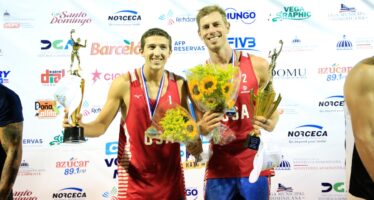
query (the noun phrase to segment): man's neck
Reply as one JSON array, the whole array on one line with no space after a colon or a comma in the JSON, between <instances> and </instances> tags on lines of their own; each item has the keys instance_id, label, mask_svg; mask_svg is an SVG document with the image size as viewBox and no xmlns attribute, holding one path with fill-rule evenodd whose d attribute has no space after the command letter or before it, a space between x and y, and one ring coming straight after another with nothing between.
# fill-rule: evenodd
<instances>
[{"instance_id":1,"label":"man's neck","mask_svg":"<svg viewBox=\"0 0 374 200\"><path fill-rule=\"evenodd\" d=\"M150 67L144 66L144 76L146 80L146 82L150 84L154 84L158 85L160 82L162 78L164 72L164 68L163 67L159 69L151 69Z\"/></svg>"},{"instance_id":2,"label":"man's neck","mask_svg":"<svg viewBox=\"0 0 374 200\"><path fill-rule=\"evenodd\" d=\"M226 64L230 63L232 57L233 51L231 47L227 44L225 48L222 48L217 51L209 51L209 53L210 57L209 62L215 64Z\"/></svg>"}]
</instances>

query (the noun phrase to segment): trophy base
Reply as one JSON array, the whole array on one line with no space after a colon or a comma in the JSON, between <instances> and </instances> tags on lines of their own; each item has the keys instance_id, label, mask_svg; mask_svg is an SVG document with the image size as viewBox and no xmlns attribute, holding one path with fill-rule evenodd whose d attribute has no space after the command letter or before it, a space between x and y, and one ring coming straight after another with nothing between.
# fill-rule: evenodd
<instances>
[{"instance_id":1,"label":"trophy base","mask_svg":"<svg viewBox=\"0 0 374 200\"><path fill-rule=\"evenodd\" d=\"M64 129L63 142L64 143L82 143L86 141L85 137L84 136L84 131L83 127L68 127Z\"/></svg>"}]
</instances>

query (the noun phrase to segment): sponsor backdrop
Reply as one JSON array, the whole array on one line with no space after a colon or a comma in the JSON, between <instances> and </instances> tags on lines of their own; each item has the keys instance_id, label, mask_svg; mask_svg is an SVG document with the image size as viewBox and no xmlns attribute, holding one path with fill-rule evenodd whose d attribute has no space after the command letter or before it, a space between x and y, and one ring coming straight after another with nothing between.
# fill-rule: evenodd
<instances>
[{"instance_id":1,"label":"sponsor backdrop","mask_svg":"<svg viewBox=\"0 0 374 200\"><path fill-rule=\"evenodd\" d=\"M71 145L61 143L63 131L62 127L63 107L53 99L59 80L66 75L69 68L72 45L70 30L75 29L74 38L80 37L82 41L87 40L87 47L80 49L82 76L86 79L86 84L82 109L83 121L93 120L100 112L105 101L108 89L113 79L143 64L143 59L139 53L141 34L149 28L160 27L168 31L173 37L173 53L166 68L182 76L185 69L204 62L207 57L207 50L198 36L195 18L198 9L208 4L218 4L225 9L231 26L228 41L232 48L267 57L269 51L279 46L280 38L284 41L283 51L279 57L276 68L273 72L276 91L284 96L280 107L283 111L278 125L273 133L265 133L267 147L281 149L282 160L271 183L271 199L345 199L345 165L344 143L345 139L343 106L344 100L342 87L347 74L357 61L373 54L374 40L374 29L368 27L373 23L373 2L348 0L316 1L257 1L251 0L233 1L192 0L187 2L168 0L163 1L145 0L103 1L56 1L52 3L46 0L24 1L0 0L1 21L0 38L0 81L17 92L22 100L25 123L23 139L24 154L14 190L14 199L101 199L116 199L117 185L117 143L120 117L116 117L107 132L99 138L90 138L86 143ZM187 199L203 199L203 187L204 163L196 165L186 160L187 156L183 146L181 153L184 161Z\"/></svg>"}]
</instances>

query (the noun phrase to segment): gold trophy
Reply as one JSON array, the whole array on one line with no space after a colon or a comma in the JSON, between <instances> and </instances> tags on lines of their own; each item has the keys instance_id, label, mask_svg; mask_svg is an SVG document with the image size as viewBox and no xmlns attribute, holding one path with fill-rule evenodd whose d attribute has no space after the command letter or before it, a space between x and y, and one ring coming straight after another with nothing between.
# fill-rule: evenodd
<instances>
[{"instance_id":1,"label":"gold trophy","mask_svg":"<svg viewBox=\"0 0 374 200\"><path fill-rule=\"evenodd\" d=\"M63 142L66 143L78 143L85 142L84 131L83 127L79 127L79 121L76 116L80 113L83 98L85 81L81 76L80 73L81 70L80 63L79 51L80 47L86 47L87 39L84 45L80 44L80 37L75 41L71 35L76 32L73 28L70 33L71 38L73 43L73 49L71 55L71 60L69 72L67 76L63 77L60 81L57 86L58 88L54 96L57 101L62 105L69 110L68 117L69 123L71 126L64 129ZM76 58L78 62L76 69L74 66L74 59Z\"/></svg>"},{"instance_id":2,"label":"gold trophy","mask_svg":"<svg viewBox=\"0 0 374 200\"><path fill-rule=\"evenodd\" d=\"M280 93L276 98L276 94L273 87L273 71L276 65L276 60L282 50L283 45L283 41L281 39L279 42L281 46L279 50L273 49L275 50L269 52L269 58L271 58L271 62L270 62L268 71L270 78L268 82L265 86L258 89L257 95L254 93L253 88L250 92L250 109L254 117L255 116L263 116L268 120L276 110L280 103L282 99ZM253 132L250 132L247 139L245 145L249 148L257 151L260 144L260 137Z\"/></svg>"}]
</instances>

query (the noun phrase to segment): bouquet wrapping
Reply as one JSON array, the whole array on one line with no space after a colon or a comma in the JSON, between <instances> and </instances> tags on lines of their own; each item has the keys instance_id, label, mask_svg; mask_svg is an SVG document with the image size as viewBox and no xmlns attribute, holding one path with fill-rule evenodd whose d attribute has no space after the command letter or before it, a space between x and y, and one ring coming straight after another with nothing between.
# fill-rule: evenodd
<instances>
[{"instance_id":1,"label":"bouquet wrapping","mask_svg":"<svg viewBox=\"0 0 374 200\"><path fill-rule=\"evenodd\" d=\"M211 111L214 112L220 112L228 114L235 114L236 111L234 106L237 98L240 82L240 68L230 64L225 65L209 64L204 65L198 65L186 71L186 77L191 98L199 110L203 112ZM210 133L213 141L216 144L224 145L229 143L236 138L234 133L226 126L222 124Z\"/></svg>"},{"instance_id":2,"label":"bouquet wrapping","mask_svg":"<svg viewBox=\"0 0 374 200\"><path fill-rule=\"evenodd\" d=\"M151 138L160 139L168 141L181 143L187 145L198 141L199 135L197 129L197 125L195 121L190 114L189 111L182 107L182 106L175 103L169 103L165 103L159 104L155 112L153 117L151 126L146 131L147 136ZM194 155L196 161L200 161L201 159L200 155Z\"/></svg>"}]
</instances>

